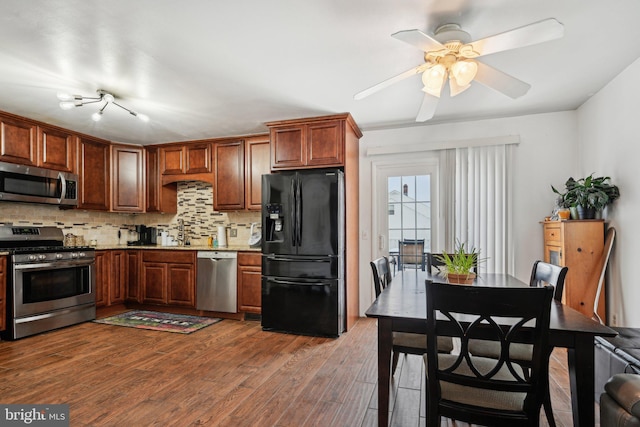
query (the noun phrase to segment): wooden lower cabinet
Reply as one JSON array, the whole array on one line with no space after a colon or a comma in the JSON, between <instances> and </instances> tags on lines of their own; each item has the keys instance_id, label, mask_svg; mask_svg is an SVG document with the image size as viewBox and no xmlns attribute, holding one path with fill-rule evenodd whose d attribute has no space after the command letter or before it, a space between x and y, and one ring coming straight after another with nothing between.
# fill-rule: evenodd
<instances>
[{"instance_id":1,"label":"wooden lower cabinet","mask_svg":"<svg viewBox=\"0 0 640 427\"><path fill-rule=\"evenodd\" d=\"M6 266L7 260L5 256L0 256L0 331L6 330L6 301L7 289L6 291L7 273Z\"/></svg>"},{"instance_id":2,"label":"wooden lower cabinet","mask_svg":"<svg viewBox=\"0 0 640 427\"><path fill-rule=\"evenodd\" d=\"M110 256L110 270L111 268L110 282L108 287L107 304L108 305L124 303L125 290L125 286L127 279L127 275L126 250L112 250Z\"/></svg>"},{"instance_id":3,"label":"wooden lower cabinet","mask_svg":"<svg viewBox=\"0 0 640 427\"><path fill-rule=\"evenodd\" d=\"M195 281L196 251L146 250L142 250L141 278L142 302L146 304L153 304L189 307L195 307Z\"/></svg>"},{"instance_id":4,"label":"wooden lower cabinet","mask_svg":"<svg viewBox=\"0 0 640 427\"><path fill-rule=\"evenodd\" d=\"M126 266L127 270L125 288L125 301L141 303L142 299L140 283L141 250L126 250Z\"/></svg>"},{"instance_id":5,"label":"wooden lower cabinet","mask_svg":"<svg viewBox=\"0 0 640 427\"><path fill-rule=\"evenodd\" d=\"M105 250L99 250L95 252L95 291L96 307L102 307L107 305L107 298L110 279L110 274L109 251Z\"/></svg>"},{"instance_id":6,"label":"wooden lower cabinet","mask_svg":"<svg viewBox=\"0 0 640 427\"><path fill-rule=\"evenodd\" d=\"M96 307L103 307L123 303L125 298L125 287L127 283L127 279L128 271L126 262L127 250L97 250L95 256L95 285Z\"/></svg>"},{"instance_id":7,"label":"wooden lower cabinet","mask_svg":"<svg viewBox=\"0 0 640 427\"><path fill-rule=\"evenodd\" d=\"M261 261L262 257L261 253L251 252L238 252L238 272L237 276L238 294L238 310L241 312L261 314Z\"/></svg>"}]
</instances>

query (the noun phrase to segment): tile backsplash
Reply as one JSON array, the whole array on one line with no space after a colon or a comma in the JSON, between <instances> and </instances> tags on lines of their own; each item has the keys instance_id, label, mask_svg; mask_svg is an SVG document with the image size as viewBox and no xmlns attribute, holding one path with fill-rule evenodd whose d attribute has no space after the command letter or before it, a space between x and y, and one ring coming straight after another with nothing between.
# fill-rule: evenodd
<instances>
[{"instance_id":1,"label":"tile backsplash","mask_svg":"<svg viewBox=\"0 0 640 427\"><path fill-rule=\"evenodd\" d=\"M251 223L261 223L261 212L213 212L213 193L211 184L199 181L186 181L178 183L177 215L146 213L142 214L116 213L76 210L62 210L55 206L8 202L0 202L0 225L21 225L54 226L62 228L65 234L70 233L83 236L86 243L95 238L99 245L108 245L125 244L130 240L138 240L134 225L142 225L158 227L158 233L165 230L176 239L178 232L178 219L184 220L185 231L192 245L206 245L208 237L216 232L218 226L227 226L227 243L232 246L247 244L250 234ZM231 236L233 230L238 234L235 238ZM121 236L118 240L118 230Z\"/></svg>"}]
</instances>

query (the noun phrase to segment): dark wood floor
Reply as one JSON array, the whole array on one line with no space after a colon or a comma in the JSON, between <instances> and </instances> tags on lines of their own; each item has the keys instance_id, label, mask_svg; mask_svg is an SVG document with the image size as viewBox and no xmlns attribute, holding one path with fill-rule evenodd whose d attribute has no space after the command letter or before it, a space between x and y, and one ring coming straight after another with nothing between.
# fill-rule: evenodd
<instances>
[{"instance_id":1,"label":"dark wood floor","mask_svg":"<svg viewBox=\"0 0 640 427\"><path fill-rule=\"evenodd\" d=\"M0 403L56 404L65 403L70 405L71 426L316 426L377 426L377 394L376 322L372 319L360 319L353 329L338 339L330 339L263 332L258 321L225 320L189 335L133 329L89 322L12 342L0 342ZM393 383L391 424L397 426L420 426L425 424L423 367L420 356L401 357ZM552 395L556 420L559 426L572 426L565 352L556 349L552 357ZM443 420L443 426L464 425Z\"/></svg>"}]
</instances>

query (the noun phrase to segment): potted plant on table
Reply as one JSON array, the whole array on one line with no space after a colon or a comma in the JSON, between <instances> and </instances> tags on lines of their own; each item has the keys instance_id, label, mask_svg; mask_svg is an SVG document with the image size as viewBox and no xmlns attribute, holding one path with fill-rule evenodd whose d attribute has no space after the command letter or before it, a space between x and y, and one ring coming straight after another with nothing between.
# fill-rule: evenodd
<instances>
[{"instance_id":1,"label":"potted plant on table","mask_svg":"<svg viewBox=\"0 0 640 427\"><path fill-rule=\"evenodd\" d=\"M608 205L612 203L620 197L620 193L618 187L610 183L610 176L595 177L592 174L587 177L576 180L571 177L565 182L565 192L561 193L552 186L552 190L561 198L565 201L577 207L578 219L593 219Z\"/></svg>"},{"instance_id":2,"label":"potted plant on table","mask_svg":"<svg viewBox=\"0 0 640 427\"><path fill-rule=\"evenodd\" d=\"M466 249L465 244L457 241L453 253L449 254L443 250L442 255L436 255L435 258L444 264L443 274L447 279L449 283L464 284L471 284L477 276L474 270L480 261L478 257L478 251L473 247Z\"/></svg>"}]
</instances>

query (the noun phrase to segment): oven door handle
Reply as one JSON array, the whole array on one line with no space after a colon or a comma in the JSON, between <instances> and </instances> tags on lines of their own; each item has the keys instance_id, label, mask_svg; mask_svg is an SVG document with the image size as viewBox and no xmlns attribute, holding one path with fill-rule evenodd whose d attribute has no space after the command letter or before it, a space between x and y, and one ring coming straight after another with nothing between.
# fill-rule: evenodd
<instances>
[{"instance_id":1,"label":"oven door handle","mask_svg":"<svg viewBox=\"0 0 640 427\"><path fill-rule=\"evenodd\" d=\"M36 263L14 264L13 266L14 270L20 270L51 269L70 268L88 266L94 265L94 260L93 259L89 260L78 260L67 262L54 262Z\"/></svg>"}]
</instances>

